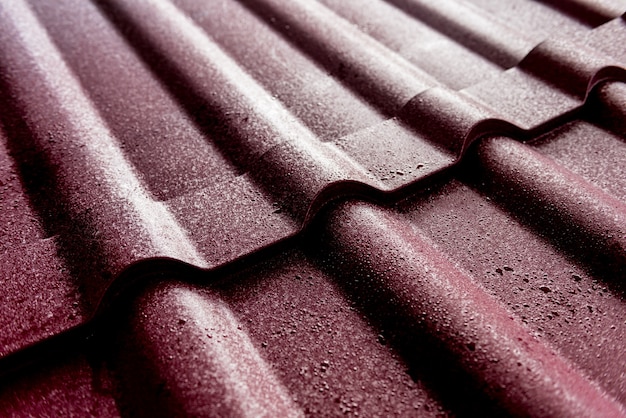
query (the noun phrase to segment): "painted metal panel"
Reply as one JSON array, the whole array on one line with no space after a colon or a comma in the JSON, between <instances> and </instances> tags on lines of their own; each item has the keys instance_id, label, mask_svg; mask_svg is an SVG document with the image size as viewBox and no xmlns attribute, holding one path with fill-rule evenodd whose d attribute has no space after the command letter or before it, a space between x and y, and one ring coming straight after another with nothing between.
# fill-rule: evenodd
<instances>
[{"instance_id":1,"label":"painted metal panel","mask_svg":"<svg viewBox=\"0 0 626 418\"><path fill-rule=\"evenodd\" d=\"M626 416L624 283L626 267L626 26L624 1L422 0L322 1L233 0L59 1L8 1L0 7L0 273L5 291L0 299L0 409L3 415L207 415L212 416L441 415Z\"/></svg>"}]
</instances>

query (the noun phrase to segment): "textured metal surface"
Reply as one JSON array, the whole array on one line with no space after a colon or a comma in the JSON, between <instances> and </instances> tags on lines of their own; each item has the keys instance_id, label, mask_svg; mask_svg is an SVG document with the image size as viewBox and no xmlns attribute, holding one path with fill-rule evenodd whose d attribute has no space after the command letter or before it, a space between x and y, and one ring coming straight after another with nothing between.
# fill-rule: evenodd
<instances>
[{"instance_id":1,"label":"textured metal surface","mask_svg":"<svg viewBox=\"0 0 626 418\"><path fill-rule=\"evenodd\" d=\"M190 415L194 416L445 415L626 416L624 339L626 335L626 87L626 4L622 1L438 1L405 0L339 1L217 0L213 1L31 0L0 4L0 273L4 291L0 297L0 409L2 415Z\"/></svg>"}]
</instances>

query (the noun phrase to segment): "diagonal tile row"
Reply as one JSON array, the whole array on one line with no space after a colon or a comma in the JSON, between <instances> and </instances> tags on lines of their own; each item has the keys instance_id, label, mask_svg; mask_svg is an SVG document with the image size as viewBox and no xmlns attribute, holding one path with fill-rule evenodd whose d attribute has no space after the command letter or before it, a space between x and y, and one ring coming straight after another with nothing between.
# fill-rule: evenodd
<instances>
[{"instance_id":1,"label":"diagonal tile row","mask_svg":"<svg viewBox=\"0 0 626 418\"><path fill-rule=\"evenodd\" d=\"M332 195L394 191L453 164L472 140L493 131L536 130L580 107L589 88L603 78L623 76L622 51L609 50L626 32L621 18L590 32L583 31L574 47L557 42L543 44L524 59L520 66L459 93L440 86L430 75L362 33L321 5L296 2L282 9L272 2L246 5L271 22L269 32L280 10L285 25L311 37L306 39L314 59L305 65L325 65L321 56L330 56L367 91L366 102L349 92L353 82L337 76L356 108L368 108L363 116L389 111L400 115L330 142L320 142L318 136L262 85L209 36L212 28L202 28L169 2L154 1L139 5L111 2L73 4L69 1L53 5L35 3L32 9L19 2L3 9L3 79L14 117L6 122L11 152L35 152L53 179L50 188L55 197L42 202L40 212L63 212L106 263L90 262L107 277L118 275L130 262L148 257L167 256L201 266L216 266L295 233ZM86 291L93 304L102 285L90 285ZM234 2L227 5L255 20L260 18ZM68 235L56 232L58 222L49 221L49 235ZM332 17L332 28L311 30ZM586 51L585 44L617 57ZM206 241L209 236L222 236L225 242ZM392 108L384 109L376 104L379 99ZM76 25L68 25L65 18L72 15ZM226 17L210 22L230 22ZM609 31L611 42L602 42Z\"/></svg>"},{"instance_id":2,"label":"diagonal tile row","mask_svg":"<svg viewBox=\"0 0 626 418\"><path fill-rule=\"evenodd\" d=\"M581 119L553 130L530 146L500 137L482 141L453 175L389 208L352 200L327 209L302 244L226 277L214 285L182 283L188 278L170 273L121 304L107 334L86 350L94 370L109 370L92 376L100 384L85 383L65 395L93 408L106 411L113 402L122 414L259 415L336 414L350 412L365 414L442 414L500 413L532 415L623 416L626 397L622 343L626 330L623 280L626 230L625 175L626 147L624 137ZM55 358L51 370L24 376L1 404L10 411L19 399L41 396L56 405L46 390L62 375L89 374L79 356L66 364ZM620 84L603 87L597 96L611 97L625 88ZM619 263L612 272L604 255ZM563 199L563 193L579 198Z\"/></svg>"},{"instance_id":3,"label":"diagonal tile row","mask_svg":"<svg viewBox=\"0 0 626 418\"><path fill-rule=\"evenodd\" d=\"M4 139L10 206L2 271L16 291L7 295L4 355L89 319L109 282L135 262L163 256L201 267L215 267L292 236L333 198L357 194L394 201L417 190L406 186L449 167L468 152L454 182L425 199L442 202L434 212L442 216L448 207L469 218L461 202L476 201L504 210L513 230L541 229L522 236L543 262L553 253L563 259L559 269L576 268L575 283L613 278L592 307L618 319L600 352L614 359L608 368L562 335L537 337L514 308L502 306L513 298L472 273L484 260L463 261L441 232L431 236L419 218L427 204L412 196L396 210L352 202L335 209L319 226L323 236L316 250L308 248L318 238L306 236L303 248L266 260L264 273L249 272L218 289L165 282L141 293L128 309L132 324L114 331L125 349L85 349L113 371L107 397L86 382L67 394L110 412L112 397L120 410L259 415L362 411L379 414L422 408L427 412L464 412L458 399L491 399L484 406L476 400L469 408L501 408L514 413L576 415L623 414L618 342L623 330L620 278L626 257L623 179L624 87L616 82L590 92L603 80L623 78L624 19L619 18L593 30L572 30L574 42L549 41L534 49L517 67L500 73L532 49L532 41L500 47L492 41L504 33L517 40L507 23L494 24L494 33L480 33L485 12L467 3L471 24L440 22L450 5L430 6L416 3L377 6L391 17L404 12L407 27L422 25L430 37L470 39L451 51L490 68L483 82L457 92L433 69L422 68L374 26L371 39L344 19L359 20L356 6L295 2L283 7L271 1L221 2L217 20L193 2L129 4L122 2L70 2L3 5L0 15ZM317 292L322 287L334 304L310 329L289 340L284 320L302 307L297 297L279 316L271 305L293 293L315 299L305 285L282 284L299 267ZM501 137L471 143L487 135L509 133L522 140L559 126L538 150ZM88 374L81 354L46 375ZM4 407L20 404L13 398L53 389L35 370L35 392L12 390ZM267 287L258 303L241 282ZM586 147L613 162L575 155ZM456 239L482 235L480 228L459 230ZM520 271L510 263L492 273L499 276ZM28 277L41 264L49 281ZM538 291L554 298L560 292L545 284ZM340 341L315 340L324 329ZM465 394L461 384L445 388L455 378L470 383ZM269 351L269 337L288 340ZM31 309L24 309L45 294L49 300ZM569 327L579 335L594 335L586 328ZM452 222L434 222L450 234ZM344 375L326 378L334 367ZM578 118L592 118L602 129ZM294 374L298 360L307 367ZM290 272L276 273L281 262ZM435 361L432 370L420 357ZM481 251L493 251L492 240ZM391 324L407 324L404 332ZM168 277L157 269L152 276Z\"/></svg>"}]
</instances>

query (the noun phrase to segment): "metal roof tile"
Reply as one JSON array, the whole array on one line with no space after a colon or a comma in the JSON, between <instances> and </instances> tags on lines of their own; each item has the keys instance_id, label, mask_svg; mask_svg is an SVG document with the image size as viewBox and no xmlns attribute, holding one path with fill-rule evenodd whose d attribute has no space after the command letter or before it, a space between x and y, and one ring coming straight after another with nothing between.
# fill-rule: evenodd
<instances>
[{"instance_id":1,"label":"metal roof tile","mask_svg":"<svg viewBox=\"0 0 626 418\"><path fill-rule=\"evenodd\" d=\"M1 300L0 365L2 414L189 415L403 415L508 414L596 416L625 416L623 275L626 258L625 110L624 1L401 1L330 1L220 0L209 5L192 0L131 2L112 0L47 2L35 0L0 5L0 75L2 134L0 138L0 270L6 291Z\"/></svg>"},{"instance_id":2,"label":"metal roof tile","mask_svg":"<svg viewBox=\"0 0 626 418\"><path fill-rule=\"evenodd\" d=\"M564 358L556 354L551 347L541 341L499 303L488 295L467 272L458 268L446 254L440 252L418 229L406 229L406 223L385 211L363 204L348 204L329 221L330 232L326 238L346 268L356 272L366 282L354 290L358 294L376 292L381 300L394 300L397 321L410 326L413 333L422 333L432 340L431 344L441 350L491 397L511 414L521 410L531 416L548 415L560 416L575 415L619 415L623 413L622 407L591 383Z\"/></svg>"}]
</instances>

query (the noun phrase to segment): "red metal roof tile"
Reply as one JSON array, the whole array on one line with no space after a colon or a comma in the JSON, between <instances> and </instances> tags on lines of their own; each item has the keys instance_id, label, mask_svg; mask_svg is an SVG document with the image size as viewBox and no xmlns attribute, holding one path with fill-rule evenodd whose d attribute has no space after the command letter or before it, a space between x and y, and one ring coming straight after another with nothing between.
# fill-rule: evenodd
<instances>
[{"instance_id":1,"label":"red metal roof tile","mask_svg":"<svg viewBox=\"0 0 626 418\"><path fill-rule=\"evenodd\" d=\"M355 292L380 293L382 299L393 300L398 321L418 328L413 333L422 333L435 342L429 342L446 354L490 397L494 399L511 414L521 410L532 416L547 415L555 416L584 415L619 415L623 413L622 407L591 383L548 345L541 341L496 300L491 298L471 276L457 266L416 229L406 229L406 223L392 215L366 205L352 204L341 209L328 225L332 230L328 239L345 267L367 279Z\"/></svg>"},{"instance_id":2,"label":"red metal roof tile","mask_svg":"<svg viewBox=\"0 0 626 418\"><path fill-rule=\"evenodd\" d=\"M111 0L46 2L35 0L0 5L0 274L6 291L0 299L0 410L7 415L387 415L440 415L625 416L623 340L626 330L623 280L626 262L626 106L625 3L621 1L370 1L332 1L218 0L209 5L193 0L130 2Z\"/></svg>"}]
</instances>

